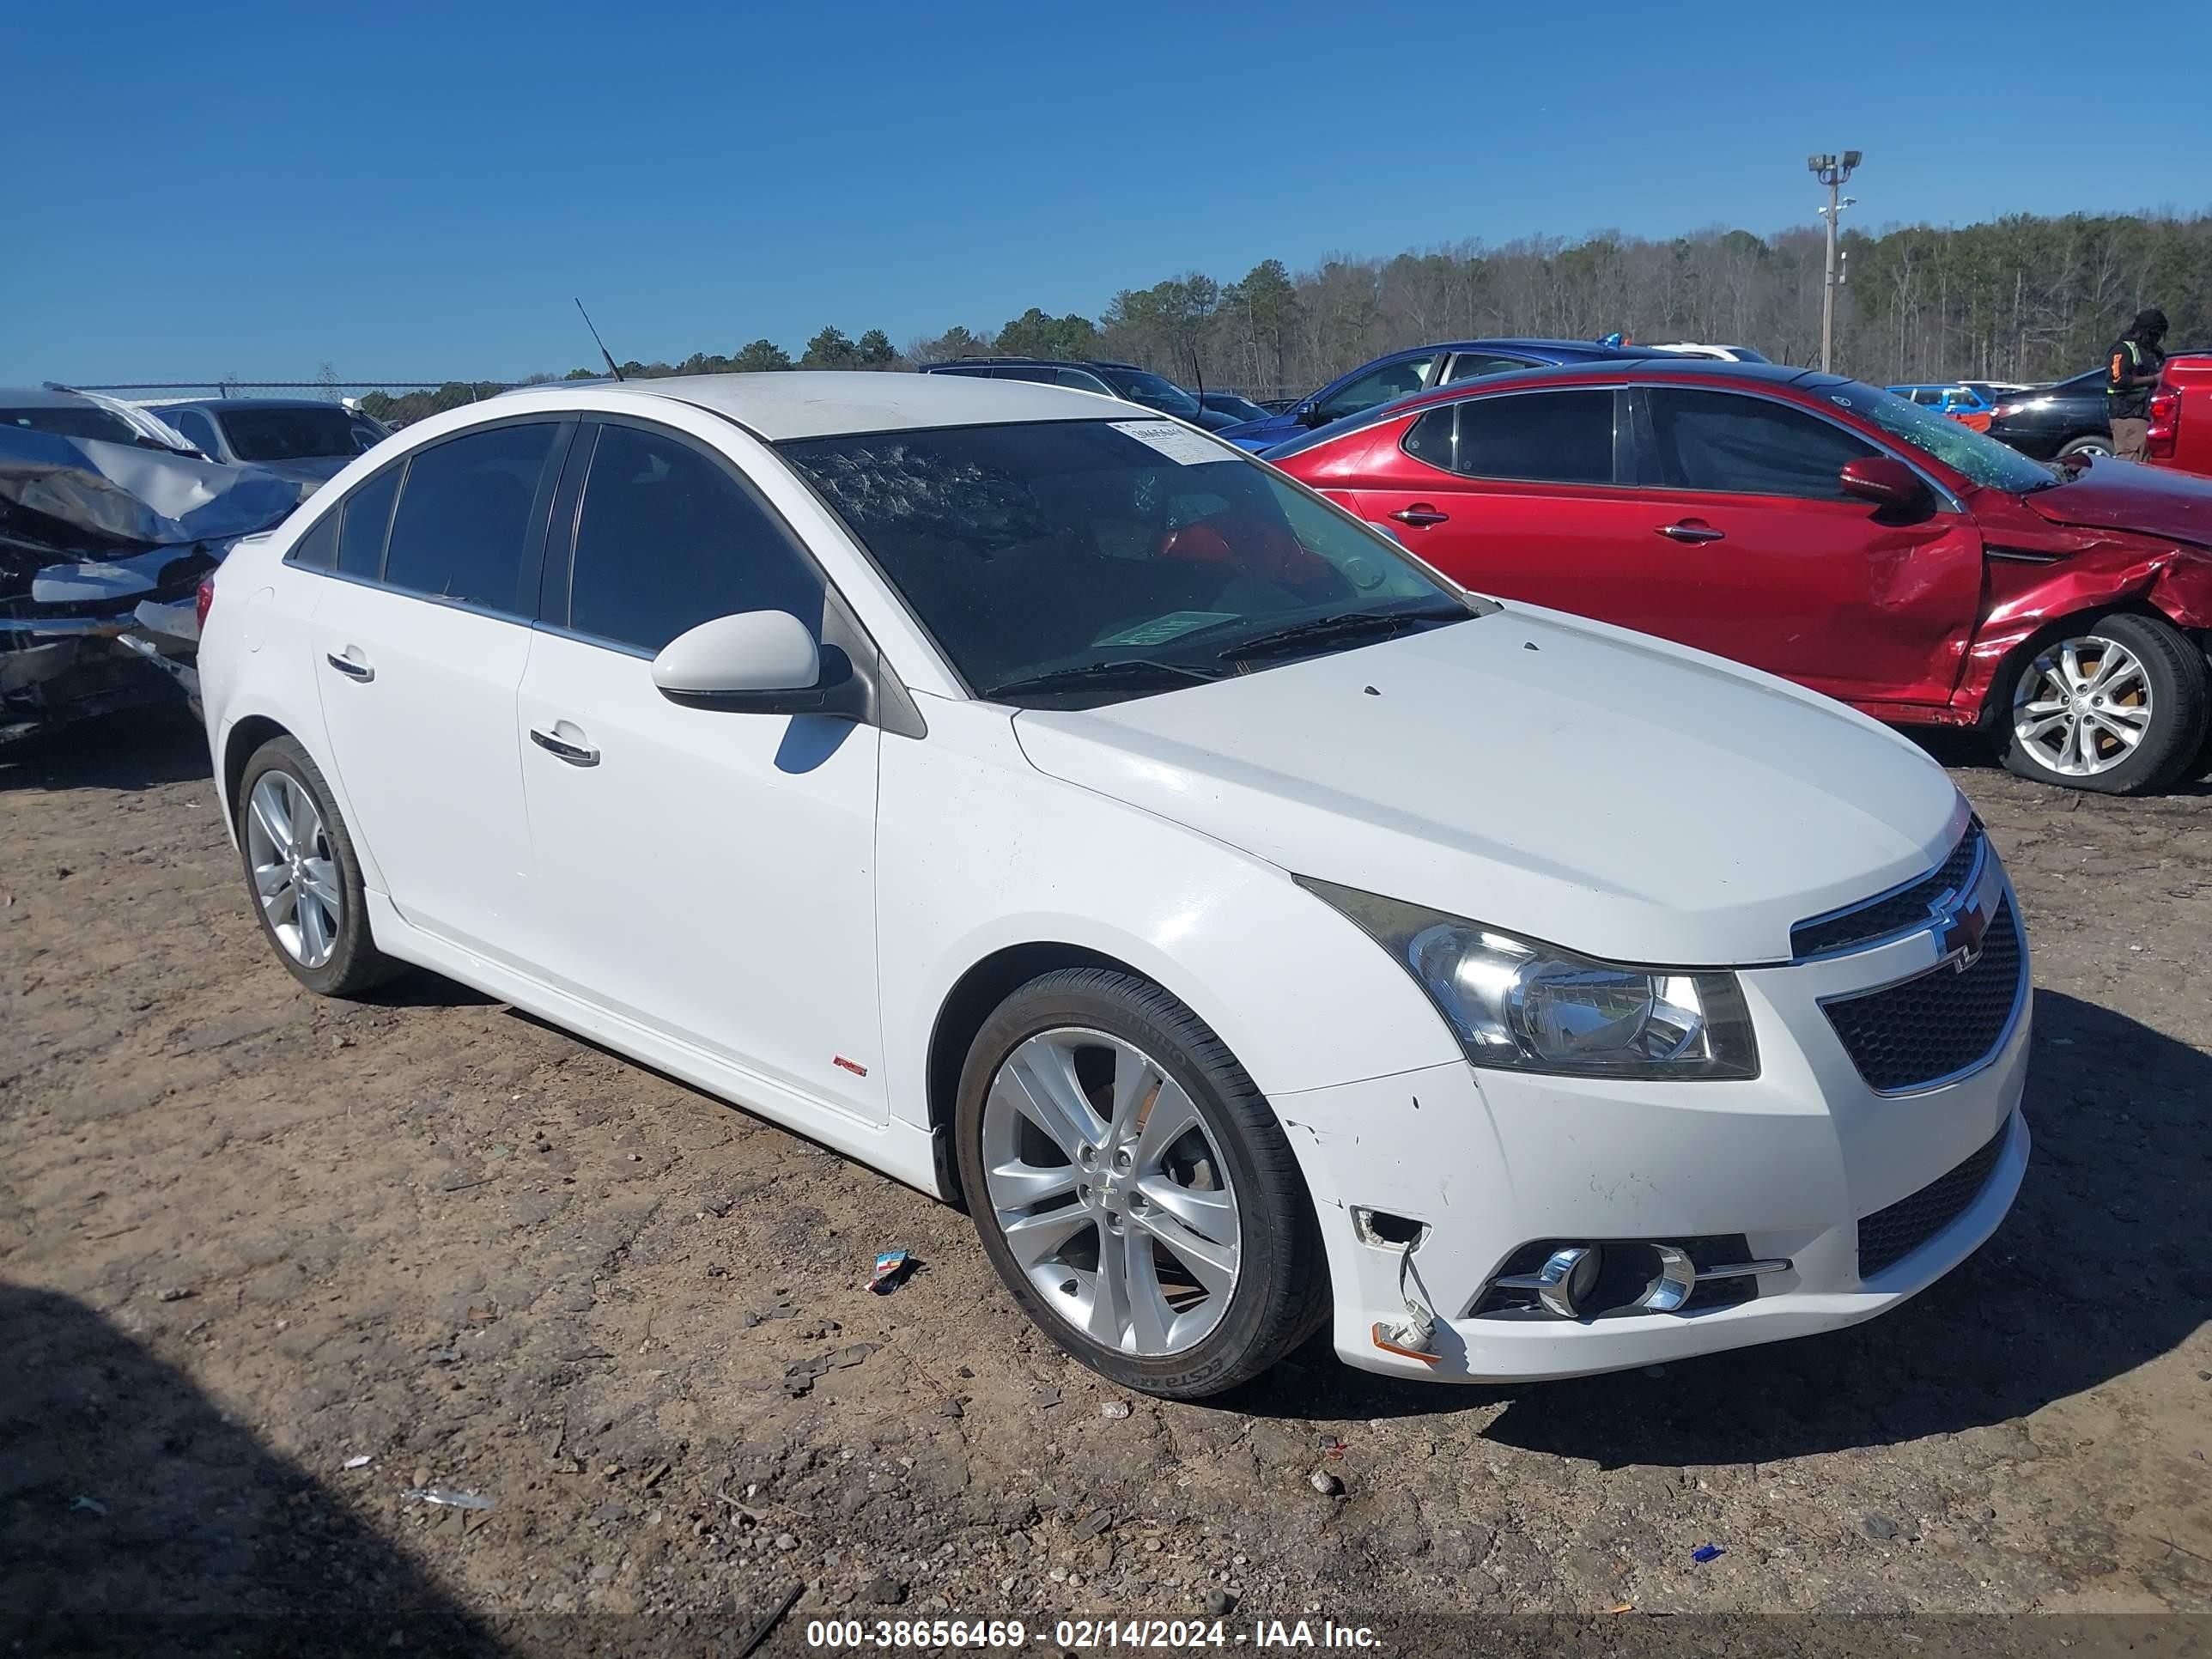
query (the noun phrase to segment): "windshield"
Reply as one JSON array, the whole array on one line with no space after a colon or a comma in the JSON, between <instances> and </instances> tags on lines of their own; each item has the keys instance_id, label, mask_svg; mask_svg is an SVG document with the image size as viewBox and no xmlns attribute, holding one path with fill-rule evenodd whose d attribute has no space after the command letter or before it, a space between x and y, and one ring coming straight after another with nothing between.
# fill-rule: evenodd
<instances>
[{"instance_id":1,"label":"windshield","mask_svg":"<svg viewBox=\"0 0 2212 1659\"><path fill-rule=\"evenodd\" d=\"M1286 659L1285 629L1315 625L1309 655L1374 642L1379 633L1344 619L1407 611L1408 626L1466 618L1474 611L1390 543L1237 449L1164 422L1063 422L943 428L788 441L778 447L843 519L968 684L982 695L1062 672L1143 667L1158 680L1146 686L1127 674L1110 683L1005 695L1008 702L1090 705ZM1241 665L1236 650L1246 641L1265 656Z\"/></svg>"},{"instance_id":2,"label":"windshield","mask_svg":"<svg viewBox=\"0 0 2212 1659\"><path fill-rule=\"evenodd\" d=\"M93 405L57 405L28 408L0 408L0 427L35 431L62 437L101 440L132 443L139 435L121 416Z\"/></svg>"},{"instance_id":3,"label":"windshield","mask_svg":"<svg viewBox=\"0 0 2212 1659\"><path fill-rule=\"evenodd\" d=\"M1142 370L1116 370L1106 375L1122 397L1182 417L1195 416L1200 409L1196 398L1179 386L1162 377Z\"/></svg>"},{"instance_id":4,"label":"windshield","mask_svg":"<svg viewBox=\"0 0 2212 1659\"><path fill-rule=\"evenodd\" d=\"M216 412L231 449L243 460L252 462L281 462L358 455L374 446L384 434L363 418L337 406L223 410Z\"/></svg>"},{"instance_id":5,"label":"windshield","mask_svg":"<svg viewBox=\"0 0 2212 1659\"><path fill-rule=\"evenodd\" d=\"M1980 486L2016 494L2052 486L2057 480L2047 468L2003 444L1941 414L1890 392L1853 382L1828 387L1826 394L1834 404L1866 417L1887 434L1926 453Z\"/></svg>"}]
</instances>

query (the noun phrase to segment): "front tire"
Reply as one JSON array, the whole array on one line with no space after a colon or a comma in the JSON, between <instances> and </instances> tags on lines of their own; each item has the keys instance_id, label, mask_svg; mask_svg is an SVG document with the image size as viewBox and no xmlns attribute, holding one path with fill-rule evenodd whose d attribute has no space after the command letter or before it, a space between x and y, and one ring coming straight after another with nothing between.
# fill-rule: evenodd
<instances>
[{"instance_id":1,"label":"front tire","mask_svg":"<svg viewBox=\"0 0 2212 1659\"><path fill-rule=\"evenodd\" d=\"M2100 793L2135 795L2166 787L2190 769L2212 726L2212 699L2205 657L2187 637L2161 620L2127 613L2112 613L2064 625L2029 653L2014 669L2004 718L2004 764L2022 778Z\"/></svg>"},{"instance_id":2,"label":"front tire","mask_svg":"<svg viewBox=\"0 0 2212 1659\"><path fill-rule=\"evenodd\" d=\"M1227 1390L1266 1370L1316 1330L1328 1314L1327 1266L1304 1178L1273 1111L1223 1043L1197 1016L1156 985L1121 972L1082 969L1048 974L1019 988L989 1018L971 1047L960 1080L954 1124L963 1188L987 1255L1024 1310L1068 1353L1121 1385L1166 1397L1193 1400Z\"/></svg>"},{"instance_id":3,"label":"front tire","mask_svg":"<svg viewBox=\"0 0 2212 1659\"><path fill-rule=\"evenodd\" d=\"M378 951L368 926L359 860L326 781L302 745L286 735L269 740L250 757L241 776L234 810L246 879L265 935L278 959L302 985L323 996L349 997L404 972L404 966Z\"/></svg>"},{"instance_id":4,"label":"front tire","mask_svg":"<svg viewBox=\"0 0 2212 1659\"><path fill-rule=\"evenodd\" d=\"M2057 459L2062 460L2072 458L2092 457L2109 457L2114 453L2112 441L2107 434L2084 434L2068 442L2058 451Z\"/></svg>"}]
</instances>

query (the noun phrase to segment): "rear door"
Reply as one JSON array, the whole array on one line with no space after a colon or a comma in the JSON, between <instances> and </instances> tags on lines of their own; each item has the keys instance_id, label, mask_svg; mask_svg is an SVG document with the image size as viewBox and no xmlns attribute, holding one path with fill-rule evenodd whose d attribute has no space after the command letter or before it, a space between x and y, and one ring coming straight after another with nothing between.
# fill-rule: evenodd
<instances>
[{"instance_id":1,"label":"rear door","mask_svg":"<svg viewBox=\"0 0 2212 1659\"><path fill-rule=\"evenodd\" d=\"M1938 704L1948 702L1973 626L1983 581L1980 537L1970 516L1945 506L1901 517L1843 495L1838 475L1849 461L1887 453L1856 432L1781 399L1740 391L1662 385L1634 391L1638 483L1647 510L1632 544L1650 573L1639 586L1652 599L1644 620L1616 618L1795 679L1830 695L1862 702Z\"/></svg>"},{"instance_id":2,"label":"rear door","mask_svg":"<svg viewBox=\"0 0 2212 1659\"><path fill-rule=\"evenodd\" d=\"M1633 460L1626 436L1626 393L1613 388L1577 386L1473 397L1431 409L1405 428L1395 451L1380 453L1356 492L1355 511L1390 530L1405 546L1468 587L1664 633L1658 618L1669 615L1665 589L1646 592L1658 573L1642 541L1652 537L1650 507L1620 477Z\"/></svg>"},{"instance_id":3,"label":"rear door","mask_svg":"<svg viewBox=\"0 0 2212 1659\"><path fill-rule=\"evenodd\" d=\"M653 657L676 635L716 617L764 609L791 611L821 641L841 620L840 603L794 534L732 461L694 436L658 425L605 417L578 440L556 520L574 527L572 558L557 536L547 573L542 620L509 732L526 775L542 975L627 1019L870 1123L885 1121L875 942L874 845L878 728L824 716L751 714L681 706L660 694L652 678Z\"/></svg>"},{"instance_id":4,"label":"rear door","mask_svg":"<svg viewBox=\"0 0 2212 1659\"><path fill-rule=\"evenodd\" d=\"M475 428L419 449L356 489L341 508L334 579L317 600L310 630L331 750L357 835L368 848L396 908L413 925L497 960L515 962L529 848L514 731L514 701L532 641L532 623L550 497L572 425L538 417Z\"/></svg>"}]
</instances>

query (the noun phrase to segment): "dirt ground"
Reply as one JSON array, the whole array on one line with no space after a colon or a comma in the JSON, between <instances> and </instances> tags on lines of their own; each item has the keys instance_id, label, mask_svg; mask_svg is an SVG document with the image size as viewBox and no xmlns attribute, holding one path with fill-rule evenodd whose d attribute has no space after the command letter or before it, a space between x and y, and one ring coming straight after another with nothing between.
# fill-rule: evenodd
<instances>
[{"instance_id":1,"label":"dirt ground","mask_svg":"<svg viewBox=\"0 0 2212 1659\"><path fill-rule=\"evenodd\" d=\"M1802 1651L1821 1618L1748 1626L1708 1615L2077 1613L2079 1620L1866 1624L1901 1653L1987 1650L2063 1628L2083 1652L2125 1626L2142 1653L2201 1650L2212 1612L2212 1268L2204 1242L2212 1209L2212 793L2115 802L2033 788L1967 757L1954 774L1983 811L2021 887L2037 963L2032 1168L2014 1215L1973 1261L1912 1304L1858 1330L1644 1373L1503 1390L1401 1386L1345 1369L1318 1346L1241 1395L1200 1407L1127 1397L1065 1361L1012 1308L958 1212L459 987L421 975L362 1006L306 996L267 954L220 826L197 736L102 732L0 762L0 1641L16 1650L740 1652L751 1626L803 1586L763 1650L799 1652L809 1619L1022 1618L1033 1650L1057 1617L1226 1615L1231 1645L1259 1619L1368 1618L1394 1652L1504 1650L1544 1631L1620 1646L1631 1629L1705 1651ZM888 1297L866 1288L872 1257L908 1246L927 1267ZM434 1485L485 1496L489 1510L444 1508L403 1495ZM807 1393L787 1389L790 1366L828 1356ZM1577 1616L1566 1626L1469 1620L1533 1613Z\"/></svg>"}]
</instances>

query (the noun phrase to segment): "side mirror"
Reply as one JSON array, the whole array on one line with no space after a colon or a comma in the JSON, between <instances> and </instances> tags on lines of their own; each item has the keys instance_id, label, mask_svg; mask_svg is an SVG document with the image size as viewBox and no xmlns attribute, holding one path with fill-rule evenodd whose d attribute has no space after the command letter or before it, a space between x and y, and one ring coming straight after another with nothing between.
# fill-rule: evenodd
<instances>
[{"instance_id":1,"label":"side mirror","mask_svg":"<svg viewBox=\"0 0 2212 1659\"><path fill-rule=\"evenodd\" d=\"M844 652L833 645L818 647L805 624L788 611L763 611L722 617L698 625L668 643L653 661L653 680L665 697L685 706L723 711L781 714L816 714L859 720L866 715L866 690Z\"/></svg>"},{"instance_id":2,"label":"side mirror","mask_svg":"<svg viewBox=\"0 0 2212 1659\"><path fill-rule=\"evenodd\" d=\"M1911 468L1892 456L1859 458L1845 464L1838 476L1841 490L1847 496L1872 503L1888 511L1909 512L1924 507L1930 499L1928 486Z\"/></svg>"},{"instance_id":3,"label":"side mirror","mask_svg":"<svg viewBox=\"0 0 2212 1659\"><path fill-rule=\"evenodd\" d=\"M1328 423L1329 417L1324 415L1317 405L1307 404L1299 407L1294 410L1294 417L1300 426L1311 429Z\"/></svg>"}]
</instances>

